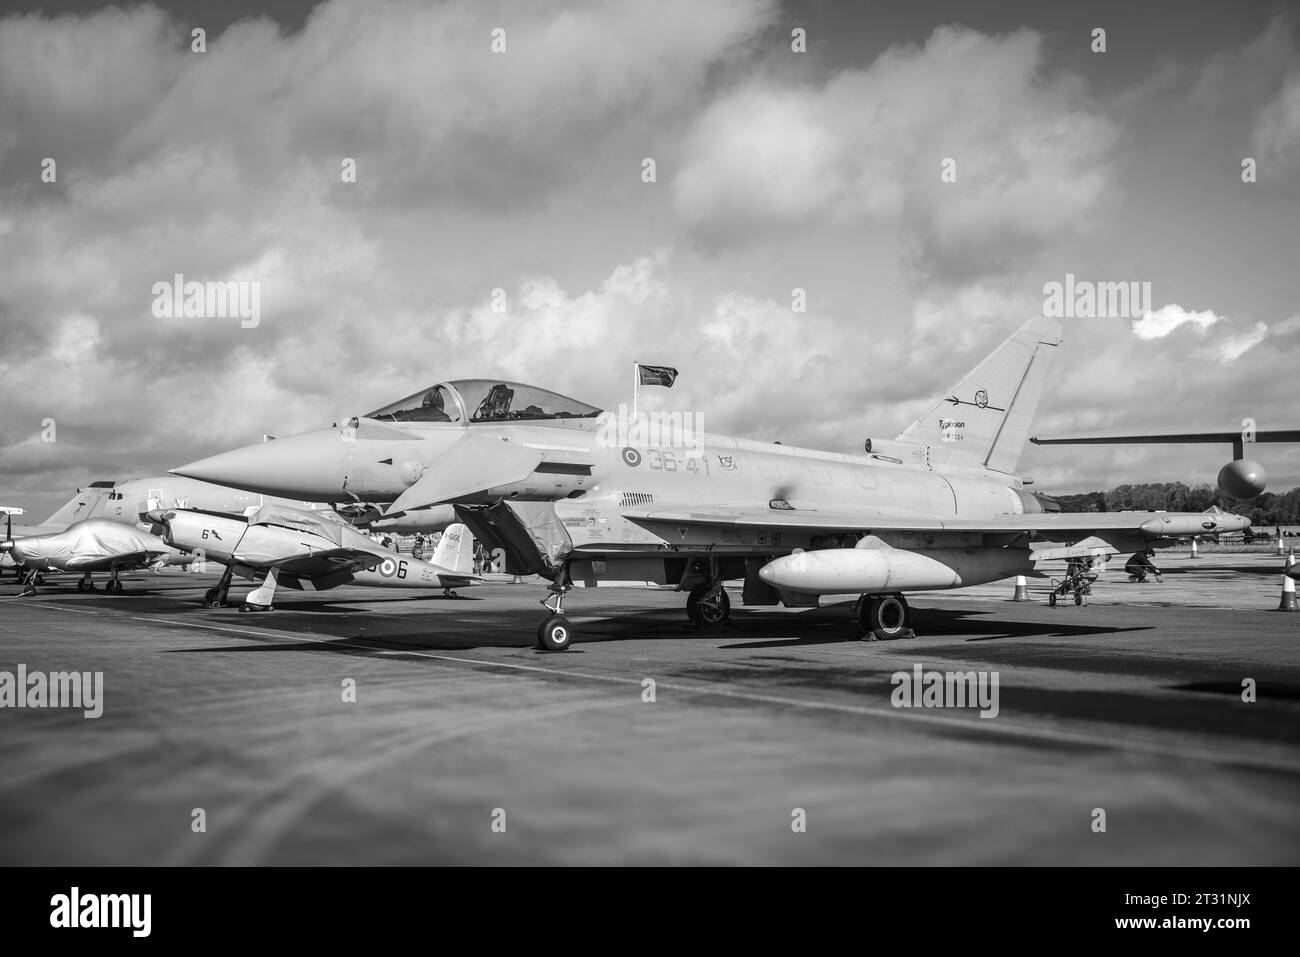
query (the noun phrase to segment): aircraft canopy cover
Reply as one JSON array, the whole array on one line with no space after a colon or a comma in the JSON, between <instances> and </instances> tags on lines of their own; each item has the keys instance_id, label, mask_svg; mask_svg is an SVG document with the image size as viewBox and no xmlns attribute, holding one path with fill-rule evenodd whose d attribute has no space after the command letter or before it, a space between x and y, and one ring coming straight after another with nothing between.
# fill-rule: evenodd
<instances>
[{"instance_id":1,"label":"aircraft canopy cover","mask_svg":"<svg viewBox=\"0 0 1300 957\"><path fill-rule=\"evenodd\" d=\"M274 504L268 504L263 506L250 516L249 524L281 526L306 532L325 538L337 546L343 547L344 525L331 517L332 513L327 512L315 513Z\"/></svg>"}]
</instances>

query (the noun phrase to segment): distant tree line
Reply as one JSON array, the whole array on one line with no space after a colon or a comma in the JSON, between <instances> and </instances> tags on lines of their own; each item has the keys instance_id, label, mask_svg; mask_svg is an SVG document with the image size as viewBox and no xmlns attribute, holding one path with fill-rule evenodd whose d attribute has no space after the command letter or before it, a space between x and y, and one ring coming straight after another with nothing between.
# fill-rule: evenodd
<instances>
[{"instance_id":1,"label":"distant tree line","mask_svg":"<svg viewBox=\"0 0 1300 957\"><path fill-rule=\"evenodd\" d=\"M1059 503L1063 512L1104 512L1130 510L1158 510L1199 512L1216 505L1225 511L1250 517L1253 527L1272 526L1300 526L1300 487L1281 493L1265 492L1253 500L1239 501L1221 495L1215 487L1205 484L1192 488L1181 482L1165 483L1125 484L1108 491L1098 491L1050 496Z\"/></svg>"}]
</instances>

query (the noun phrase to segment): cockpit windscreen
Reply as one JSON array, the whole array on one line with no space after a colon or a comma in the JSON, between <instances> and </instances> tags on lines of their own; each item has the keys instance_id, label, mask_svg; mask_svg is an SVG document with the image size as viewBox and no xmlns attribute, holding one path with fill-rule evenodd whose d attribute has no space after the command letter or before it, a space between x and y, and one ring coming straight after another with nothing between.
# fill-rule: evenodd
<instances>
[{"instance_id":1,"label":"cockpit windscreen","mask_svg":"<svg viewBox=\"0 0 1300 957\"><path fill-rule=\"evenodd\" d=\"M396 422L437 422L460 423L465 415L469 424L481 423L555 419L594 418L602 412L598 408L559 394L520 383L486 380L459 380L426 389L367 414L367 418Z\"/></svg>"},{"instance_id":2,"label":"cockpit windscreen","mask_svg":"<svg viewBox=\"0 0 1300 957\"><path fill-rule=\"evenodd\" d=\"M524 384L491 380L459 380L449 384L459 393L471 423L580 418L590 418L600 415L600 409L561 395Z\"/></svg>"},{"instance_id":3,"label":"cockpit windscreen","mask_svg":"<svg viewBox=\"0 0 1300 957\"><path fill-rule=\"evenodd\" d=\"M455 423L461 421L461 415L455 399L449 389L443 385L439 385L423 390L368 414L367 418L398 422L446 422Z\"/></svg>"}]
</instances>

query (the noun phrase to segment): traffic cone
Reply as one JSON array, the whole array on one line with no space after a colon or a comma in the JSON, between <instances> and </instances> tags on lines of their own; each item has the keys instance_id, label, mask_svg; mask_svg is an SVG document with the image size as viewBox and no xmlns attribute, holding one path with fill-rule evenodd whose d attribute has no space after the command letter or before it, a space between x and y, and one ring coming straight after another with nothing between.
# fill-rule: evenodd
<instances>
[{"instance_id":1,"label":"traffic cone","mask_svg":"<svg viewBox=\"0 0 1300 957\"><path fill-rule=\"evenodd\" d=\"M1290 567L1296 564L1296 559L1294 553L1294 548L1288 554L1287 559L1285 563L1285 567Z\"/></svg>"},{"instance_id":2,"label":"traffic cone","mask_svg":"<svg viewBox=\"0 0 1300 957\"><path fill-rule=\"evenodd\" d=\"M1029 601L1029 596L1026 577L1020 574L1016 579L1013 601L1018 602Z\"/></svg>"},{"instance_id":3,"label":"traffic cone","mask_svg":"<svg viewBox=\"0 0 1300 957\"><path fill-rule=\"evenodd\" d=\"M1278 611L1297 611L1296 590L1296 584L1294 579L1287 574L1283 574L1282 579L1282 591L1281 600Z\"/></svg>"},{"instance_id":4,"label":"traffic cone","mask_svg":"<svg viewBox=\"0 0 1300 957\"><path fill-rule=\"evenodd\" d=\"M1191 540L1191 547L1190 558L1198 558L1198 544L1197 540L1194 536Z\"/></svg>"},{"instance_id":5,"label":"traffic cone","mask_svg":"<svg viewBox=\"0 0 1300 957\"><path fill-rule=\"evenodd\" d=\"M1283 555L1285 548L1284 544L1284 540L1280 532L1277 541L1277 555Z\"/></svg>"}]
</instances>

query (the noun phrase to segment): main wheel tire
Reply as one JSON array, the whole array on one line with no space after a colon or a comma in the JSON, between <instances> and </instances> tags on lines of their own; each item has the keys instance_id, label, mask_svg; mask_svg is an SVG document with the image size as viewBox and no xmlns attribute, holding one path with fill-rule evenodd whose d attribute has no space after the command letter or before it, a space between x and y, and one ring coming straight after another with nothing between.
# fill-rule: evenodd
<instances>
[{"instance_id":1,"label":"main wheel tire","mask_svg":"<svg viewBox=\"0 0 1300 957\"><path fill-rule=\"evenodd\" d=\"M220 599L220 590L216 586L207 590L204 594L203 603L205 607L214 608L218 608L223 607L225 603Z\"/></svg>"},{"instance_id":2,"label":"main wheel tire","mask_svg":"<svg viewBox=\"0 0 1300 957\"><path fill-rule=\"evenodd\" d=\"M537 638L539 647L544 650L551 651L565 651L570 647L573 637L572 627L565 616L552 614L545 619L538 628Z\"/></svg>"},{"instance_id":3,"label":"main wheel tire","mask_svg":"<svg viewBox=\"0 0 1300 957\"><path fill-rule=\"evenodd\" d=\"M687 611L689 618L694 624L705 627L718 627L729 619L730 601L725 589L719 586L714 591L714 586L705 583L695 587L688 597Z\"/></svg>"},{"instance_id":4,"label":"main wheel tire","mask_svg":"<svg viewBox=\"0 0 1300 957\"><path fill-rule=\"evenodd\" d=\"M915 636L909 626L910 609L903 595L885 595L883 596L869 596L862 606L862 624L866 635L879 640L889 640Z\"/></svg>"},{"instance_id":5,"label":"main wheel tire","mask_svg":"<svg viewBox=\"0 0 1300 957\"><path fill-rule=\"evenodd\" d=\"M87 581L82 579L77 582L76 588L79 592L83 592L88 591L91 587Z\"/></svg>"},{"instance_id":6,"label":"main wheel tire","mask_svg":"<svg viewBox=\"0 0 1300 957\"><path fill-rule=\"evenodd\" d=\"M688 618L692 624L699 625L700 621L699 601L709 586L706 583L695 586L689 593L686 607Z\"/></svg>"}]
</instances>

